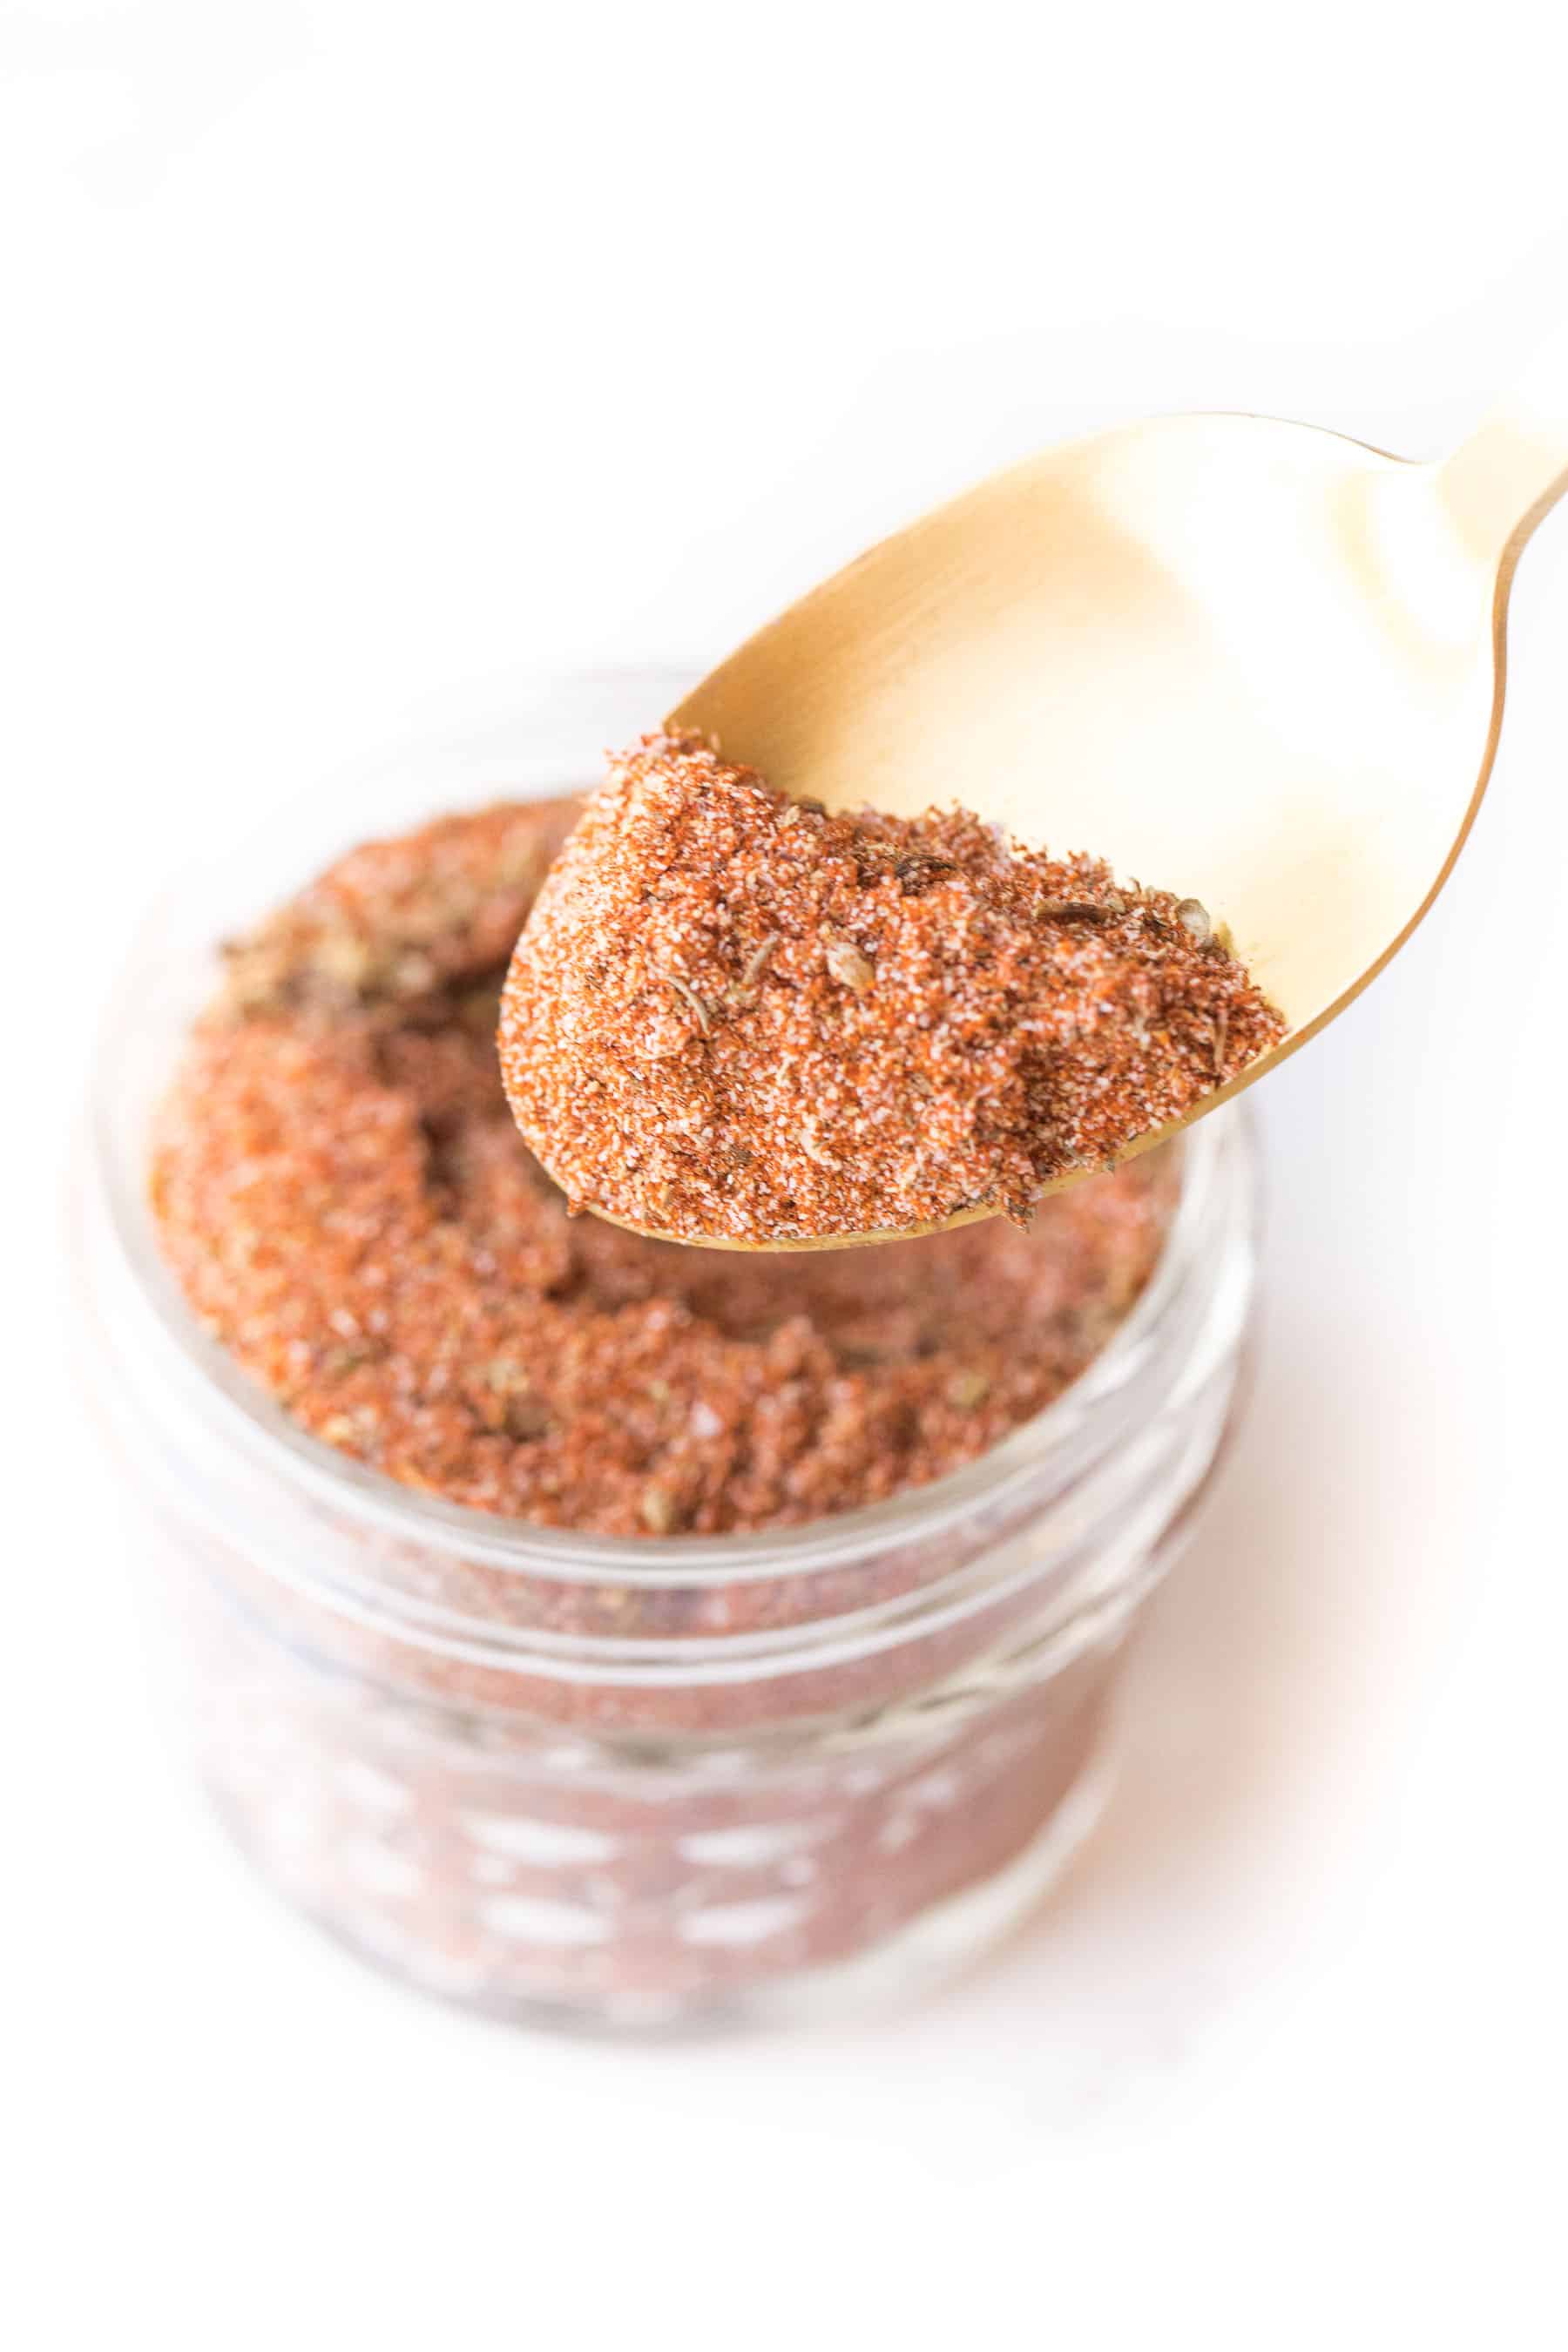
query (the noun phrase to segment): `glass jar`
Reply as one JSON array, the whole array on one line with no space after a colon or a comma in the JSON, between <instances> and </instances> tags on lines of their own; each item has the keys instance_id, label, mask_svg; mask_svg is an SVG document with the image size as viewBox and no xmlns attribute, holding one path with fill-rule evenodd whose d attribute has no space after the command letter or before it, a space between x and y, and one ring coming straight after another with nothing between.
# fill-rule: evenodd
<instances>
[{"instance_id":1,"label":"glass jar","mask_svg":"<svg viewBox=\"0 0 1568 2352\"><path fill-rule=\"evenodd\" d=\"M629 737L678 698L681 679L628 672L538 688L307 803L181 885L121 982L100 1055L78 1224L90 1371L167 1598L204 1779L240 1844L285 1895L360 1952L428 1990L505 2016L642 2024L711 2011L794 2011L862 1989L880 2000L969 1954L1036 1896L1086 1832L1104 1791L1106 1717L1139 1608L1182 1544L1231 1413L1253 1283L1255 1173L1247 1127L1232 1110L1201 1122L1179 1144L1179 1201L1154 1277L1108 1347L1053 1406L973 1465L886 1503L776 1534L637 1539L583 1536L492 1517L404 1488L302 1433L200 1330L161 1259L145 1193L149 1124L191 1019L212 990L214 945L355 841L501 794L556 792L593 780L604 745Z\"/></svg>"}]
</instances>

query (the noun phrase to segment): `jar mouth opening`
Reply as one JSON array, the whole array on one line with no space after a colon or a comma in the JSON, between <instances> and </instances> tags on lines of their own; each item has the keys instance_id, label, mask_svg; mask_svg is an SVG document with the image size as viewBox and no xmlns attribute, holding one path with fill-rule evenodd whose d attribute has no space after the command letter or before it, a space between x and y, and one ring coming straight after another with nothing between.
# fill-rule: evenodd
<instances>
[{"instance_id":1,"label":"jar mouth opening","mask_svg":"<svg viewBox=\"0 0 1568 2352\"><path fill-rule=\"evenodd\" d=\"M246 919L216 887L243 870L243 898L251 909L267 830L205 852L151 911L116 979L95 1052L83 1205L87 1239L132 1339L125 1360L245 1464L383 1544L401 1544L529 1579L656 1591L722 1580L731 1584L830 1571L904 1542L926 1542L984 1512L1005 1516L1011 1496L1060 1490L1104 1451L1136 1409L1156 1335L1194 1278L1247 1151L1235 1106L1198 1121L1167 1146L1179 1154L1179 1198L1145 1289L1079 1377L1049 1405L971 1463L879 1502L794 1526L742 1533L628 1537L586 1533L494 1513L416 1491L304 1432L198 1322L163 1255L146 1190L149 1128L192 1020L206 998L214 945L225 919ZM606 737L641 726L685 690L684 672L634 668L508 684L481 708L465 698L461 730L434 730L400 744L394 757L363 761L343 780L344 845L447 792L545 793L590 781ZM300 860L329 853L316 821L326 794L298 810ZM546 752L534 730L559 724L563 744Z\"/></svg>"},{"instance_id":2,"label":"jar mouth opening","mask_svg":"<svg viewBox=\"0 0 1568 2352\"><path fill-rule=\"evenodd\" d=\"M586 1533L495 1513L418 1492L307 1433L247 1374L194 1316L159 1248L139 1160L110 1133L109 1112L100 1110L92 1138L101 1202L122 1283L132 1290L166 1379L258 1467L384 1540L416 1544L492 1568L573 1583L685 1588L719 1571L731 1583L826 1571L904 1540L924 1542L963 1524L979 1507L1005 1514L1009 1490L1026 1486L1037 1494L1042 1467L1059 1459L1063 1485L1104 1443L1091 1428L1097 1407L1118 1395L1148 1355L1151 1337L1187 1277L1227 1158L1229 1117L1208 1118L1179 1137L1180 1186L1176 1207L1146 1286L1098 1354L1061 1396L972 1462L879 1502L793 1526L754 1531L644 1538Z\"/></svg>"}]
</instances>

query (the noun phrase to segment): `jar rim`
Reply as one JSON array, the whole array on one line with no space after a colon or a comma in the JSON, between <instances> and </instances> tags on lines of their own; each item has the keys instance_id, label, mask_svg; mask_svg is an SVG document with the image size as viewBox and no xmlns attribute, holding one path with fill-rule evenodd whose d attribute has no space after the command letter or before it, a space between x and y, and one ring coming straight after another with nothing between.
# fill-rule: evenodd
<instances>
[{"instance_id":1,"label":"jar rim","mask_svg":"<svg viewBox=\"0 0 1568 2352\"><path fill-rule=\"evenodd\" d=\"M1140 1297L1083 1372L1052 1403L972 1462L885 1499L802 1524L744 1533L626 1538L557 1528L419 1493L308 1433L239 1366L190 1308L159 1246L145 1185L145 1127L115 1095L158 981L194 977L168 950L159 908L153 908L118 972L94 1056L88 1139L89 1203L112 1254L120 1295L140 1311L142 1357L155 1349L163 1377L249 1462L373 1534L536 1579L650 1589L688 1588L721 1572L727 1584L821 1572L901 1541L925 1541L965 1519L978 1506L1003 1507L1012 1486L1038 1482L1043 1464L1058 1457L1063 1485L1104 1445L1104 1429L1085 1427L1095 1408L1126 1391L1158 1327L1193 1272L1216 1198L1245 1145L1230 1115L1205 1118L1180 1135L1180 1196L1152 1272ZM593 697L611 677L643 692L656 677L668 686L672 672L630 671L569 674L555 682L562 693ZM554 769L554 790L570 778Z\"/></svg>"},{"instance_id":2,"label":"jar rim","mask_svg":"<svg viewBox=\"0 0 1568 2352\"><path fill-rule=\"evenodd\" d=\"M414 1542L491 1567L575 1583L608 1582L647 1590L687 1586L721 1568L729 1583L823 1571L897 1541L930 1538L965 1518L977 1505L1004 1505L1008 1488L1034 1478L1053 1451L1063 1454L1063 1478L1070 1477L1069 1445L1094 1405L1121 1391L1184 1278L1231 1141L1226 1123L1209 1118L1183 1137L1180 1197L1150 1280L1102 1349L1061 1395L972 1462L880 1501L795 1526L745 1532L644 1538L590 1533L491 1512L410 1488L308 1433L203 1328L160 1255L146 1203L95 1121L98 1175L119 1262L163 1343L163 1369L251 1462L384 1538Z\"/></svg>"}]
</instances>

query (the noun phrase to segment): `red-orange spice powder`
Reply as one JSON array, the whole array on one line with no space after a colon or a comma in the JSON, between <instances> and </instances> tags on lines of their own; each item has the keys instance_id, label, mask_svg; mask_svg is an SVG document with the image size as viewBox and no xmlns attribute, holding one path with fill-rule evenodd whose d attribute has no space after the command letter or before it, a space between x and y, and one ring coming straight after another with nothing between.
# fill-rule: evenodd
<instances>
[{"instance_id":1,"label":"red-orange spice powder","mask_svg":"<svg viewBox=\"0 0 1568 2352\"><path fill-rule=\"evenodd\" d=\"M1285 1024L1217 937L1199 903L1118 880L1101 861L1023 849L962 808L907 820L867 811L850 818L787 799L692 736L650 737L616 762L551 873L518 946L502 1000L501 1067L521 1131L576 1203L677 1238L814 1239L918 1226L986 1206L1026 1221L1046 1185L1068 1171L1100 1165L1190 1108L1281 1037Z\"/></svg>"},{"instance_id":2,"label":"red-orange spice powder","mask_svg":"<svg viewBox=\"0 0 1568 2352\"><path fill-rule=\"evenodd\" d=\"M157 1138L152 1192L164 1249L193 1307L236 1359L310 1433L409 1486L486 1509L609 1535L755 1529L801 1522L880 1498L970 1461L1048 1403L1085 1368L1138 1296L1157 1257L1175 1186L1172 1160L1159 1152L1046 1202L1027 1233L996 1219L931 1240L822 1255L745 1257L647 1241L569 1213L515 1131L496 1066L496 1004L509 951L579 803L503 804L354 851L229 951L226 986L193 1038ZM853 889L844 937L885 957L900 906L941 892L959 920L954 884L871 868L907 855L894 835L868 833L862 850L834 851L825 904ZM744 976L765 911L741 894L732 923L692 963L692 986L716 995L719 968ZM793 938L778 947L775 990L820 946ZM755 784L730 785L780 839L782 814ZM684 1019L679 993L646 1012L651 1035ZM668 754L649 752L634 768L679 782ZM1231 966L1215 961L1216 1003L1235 983ZM1074 889L1104 888L1086 869Z\"/></svg>"}]
</instances>

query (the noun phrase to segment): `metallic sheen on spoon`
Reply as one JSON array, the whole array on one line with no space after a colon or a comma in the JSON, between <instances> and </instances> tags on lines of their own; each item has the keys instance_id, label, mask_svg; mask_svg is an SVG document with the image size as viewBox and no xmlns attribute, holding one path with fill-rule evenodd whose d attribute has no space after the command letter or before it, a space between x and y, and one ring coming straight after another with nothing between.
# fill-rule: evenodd
<instances>
[{"instance_id":1,"label":"metallic sheen on spoon","mask_svg":"<svg viewBox=\"0 0 1568 2352\"><path fill-rule=\"evenodd\" d=\"M910 814L955 798L1027 844L1092 851L1118 870L1202 901L1289 1027L1284 1041L1194 1107L1194 1118L1249 1084L1344 1008L1408 937L1454 866L1489 777L1501 723L1506 601L1528 535L1568 485L1568 337L1562 337L1457 450L1436 462L1406 461L1315 427L1243 415L1178 415L1122 427L1051 449L992 478L870 550L748 640L668 716L669 728L699 730L793 796Z\"/></svg>"}]
</instances>

